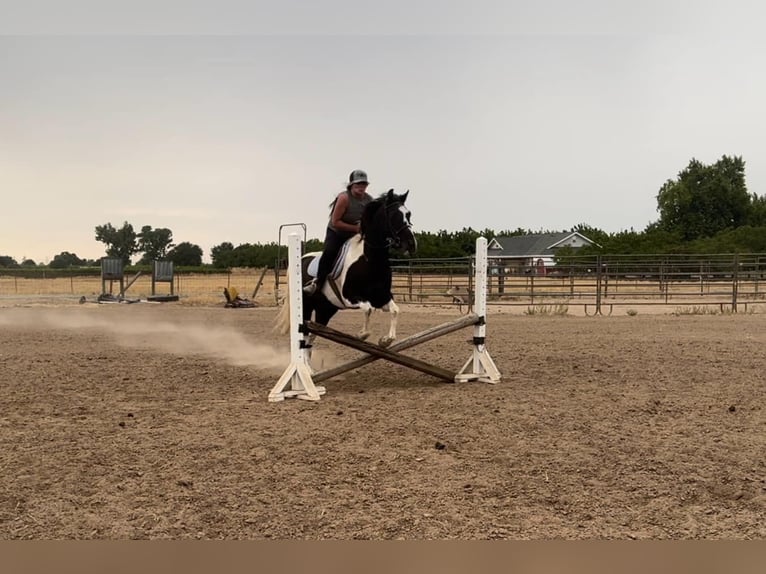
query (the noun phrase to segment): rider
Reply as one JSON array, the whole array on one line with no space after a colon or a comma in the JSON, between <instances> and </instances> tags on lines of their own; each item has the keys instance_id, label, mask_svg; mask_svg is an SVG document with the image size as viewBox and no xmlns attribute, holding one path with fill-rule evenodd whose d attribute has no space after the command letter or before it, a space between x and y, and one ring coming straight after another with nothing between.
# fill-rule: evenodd
<instances>
[{"instance_id":1,"label":"rider","mask_svg":"<svg viewBox=\"0 0 766 574\"><path fill-rule=\"evenodd\" d=\"M318 266L317 277L303 289L310 294L321 291L325 281L332 268L343 245L348 239L360 232L360 221L365 206L373 199L366 191L369 184L366 172L359 170L353 170L350 175L346 190L340 193L331 204L331 213L327 227L323 251Z\"/></svg>"}]
</instances>

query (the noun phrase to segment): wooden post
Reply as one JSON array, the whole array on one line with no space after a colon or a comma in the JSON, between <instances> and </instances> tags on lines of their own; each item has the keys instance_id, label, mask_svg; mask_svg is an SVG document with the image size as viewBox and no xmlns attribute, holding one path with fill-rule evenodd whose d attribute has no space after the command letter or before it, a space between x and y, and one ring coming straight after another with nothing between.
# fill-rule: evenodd
<instances>
[{"instance_id":1,"label":"wooden post","mask_svg":"<svg viewBox=\"0 0 766 574\"><path fill-rule=\"evenodd\" d=\"M265 275L268 271L268 267L264 267L264 268L256 285L252 294L251 299L253 299L254 300L263 282Z\"/></svg>"}]
</instances>

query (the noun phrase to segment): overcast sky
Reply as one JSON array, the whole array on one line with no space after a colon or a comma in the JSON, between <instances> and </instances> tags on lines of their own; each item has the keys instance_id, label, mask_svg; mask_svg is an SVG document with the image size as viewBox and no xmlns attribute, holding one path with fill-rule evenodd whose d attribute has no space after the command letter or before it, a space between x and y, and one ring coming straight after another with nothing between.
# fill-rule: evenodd
<instances>
[{"instance_id":1,"label":"overcast sky","mask_svg":"<svg viewBox=\"0 0 766 574\"><path fill-rule=\"evenodd\" d=\"M104 255L104 245L95 240L95 226L106 223L171 228L175 243L186 241L202 246L207 262L213 245L277 241L280 224L305 221L309 237L323 238L329 204L354 168L368 171L372 193L409 190L415 231L495 229L567 230L581 222L611 232L643 228L655 219L658 188L695 158L710 164L725 154L744 156L749 191L766 195L766 41L757 34L766 9L736 4L714 11L711 2L629 4L551 0L526 7L527 2L282 2L279 6L237 1L166 3L120 3L76 1L59 6L31 1L0 4L0 253L45 263L63 250L94 259Z\"/></svg>"}]
</instances>

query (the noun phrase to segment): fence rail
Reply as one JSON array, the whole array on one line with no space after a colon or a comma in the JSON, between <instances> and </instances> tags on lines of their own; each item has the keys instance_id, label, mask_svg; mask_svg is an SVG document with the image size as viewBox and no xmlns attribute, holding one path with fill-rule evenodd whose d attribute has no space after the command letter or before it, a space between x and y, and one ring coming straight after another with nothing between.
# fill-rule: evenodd
<instances>
[{"instance_id":1,"label":"fence rail","mask_svg":"<svg viewBox=\"0 0 766 574\"><path fill-rule=\"evenodd\" d=\"M725 254L715 255L572 256L552 267L519 266L500 259L490 259L489 269L488 304L513 306L582 305L587 313L609 313L614 306L669 305L685 305L716 306L734 311L745 310L753 303L766 303L766 254ZM456 304L467 311L471 309L473 289L473 257L454 258L392 260L394 296L399 302L426 305ZM207 275L176 273L173 288L183 298L196 298L203 302L223 302L223 288L236 287L241 296L251 298L263 305L274 305L280 301L280 288L286 284L285 269L238 269L225 273ZM0 272L0 296L84 296L100 294L102 289L100 276L77 276L42 279L16 277ZM131 286L126 296L141 297L151 293L151 275L140 276Z\"/></svg>"}]
</instances>

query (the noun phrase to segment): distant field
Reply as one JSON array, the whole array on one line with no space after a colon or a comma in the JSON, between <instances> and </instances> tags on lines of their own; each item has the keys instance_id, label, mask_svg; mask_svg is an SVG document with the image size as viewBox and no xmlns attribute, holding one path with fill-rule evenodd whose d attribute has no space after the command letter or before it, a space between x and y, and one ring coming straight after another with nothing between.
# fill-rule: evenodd
<instances>
[{"instance_id":1,"label":"distant field","mask_svg":"<svg viewBox=\"0 0 766 574\"><path fill-rule=\"evenodd\" d=\"M599 298L602 304L671 305L691 304L714 305L730 304L736 298L737 303L766 303L766 289L761 281L739 281L735 284L730 280L704 281L661 281L620 278L598 281L594 278L507 276L501 279L491 275L489 283L489 303L521 306L547 304L593 305ZM175 274L173 292L188 302L203 304L224 303L223 288L235 288L242 297L255 300L260 306L276 305L276 277L271 269L264 274L262 269L237 269L230 273L210 274ZM461 274L402 274L394 275L393 290L395 298L402 303L442 305L469 301L473 286L468 277ZM0 297L47 296L57 297L94 298L103 292L101 277L36 278L32 279L0 275ZM126 290L127 298L145 298L151 294L151 275L140 275ZM155 295L170 294L170 283L157 283ZM119 282L104 283L104 292L119 293ZM284 293L286 279L283 273L279 280L280 298ZM132 278L127 276L124 284L129 285Z\"/></svg>"},{"instance_id":2,"label":"distant field","mask_svg":"<svg viewBox=\"0 0 766 574\"><path fill-rule=\"evenodd\" d=\"M224 301L223 288L236 288L241 296L251 298L263 270L243 270L230 273L175 275L173 288L175 293L183 297L212 303ZM25 295L51 296L96 297L102 293L102 282L100 277L79 277L34 279L0 276L0 296ZM126 291L127 298L144 298L152 294L150 274L139 276ZM275 300L274 292L275 280L273 272L267 272L263 277L263 281L257 295L258 302L264 304L274 304ZM171 293L170 283L156 283L155 294L163 295ZM112 282L110 292L110 281L104 283L104 292L118 294L120 289L119 281ZM132 277L126 277L125 285L131 282Z\"/></svg>"}]
</instances>

